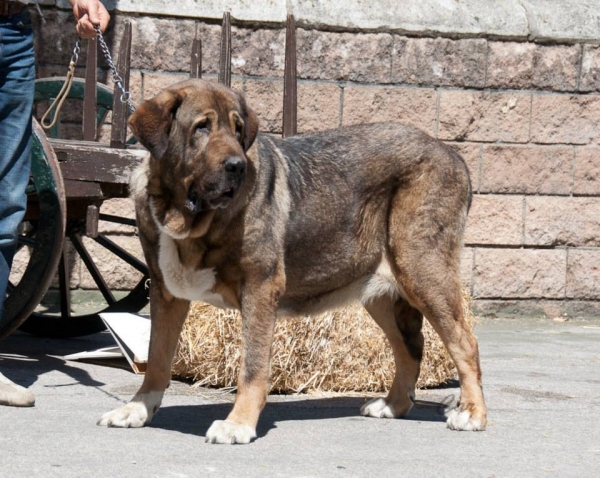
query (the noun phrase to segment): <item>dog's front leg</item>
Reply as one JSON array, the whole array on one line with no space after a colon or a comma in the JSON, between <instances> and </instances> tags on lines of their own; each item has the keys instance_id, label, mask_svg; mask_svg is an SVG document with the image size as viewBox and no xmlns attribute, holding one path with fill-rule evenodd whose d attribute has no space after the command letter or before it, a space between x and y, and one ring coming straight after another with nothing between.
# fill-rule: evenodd
<instances>
[{"instance_id":1,"label":"dog's front leg","mask_svg":"<svg viewBox=\"0 0 600 478\"><path fill-rule=\"evenodd\" d=\"M237 385L237 393L234 406L226 420L215 420L206 434L206 441L211 443L240 444L249 443L256 435L256 427L259 416L266 403L270 368L270 357L278 300L283 291L283 280L279 278L265 280L264 276L247 280L242 299L242 350L241 365Z\"/></svg>"},{"instance_id":2,"label":"dog's front leg","mask_svg":"<svg viewBox=\"0 0 600 478\"><path fill-rule=\"evenodd\" d=\"M142 385L130 402L126 405L104 414L98 422L101 426L130 428L141 427L149 423L161 404L164 392L170 382L172 362L180 332L189 310L190 302L171 296L164 288L154 285L156 281L152 281L150 290L152 325L147 368Z\"/></svg>"}]
</instances>

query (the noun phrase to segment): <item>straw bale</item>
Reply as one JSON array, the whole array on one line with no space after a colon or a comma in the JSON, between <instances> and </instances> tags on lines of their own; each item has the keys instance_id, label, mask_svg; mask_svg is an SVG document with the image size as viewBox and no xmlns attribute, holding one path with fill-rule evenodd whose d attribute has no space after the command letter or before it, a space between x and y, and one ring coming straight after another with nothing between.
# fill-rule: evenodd
<instances>
[{"instance_id":1,"label":"straw bale","mask_svg":"<svg viewBox=\"0 0 600 478\"><path fill-rule=\"evenodd\" d=\"M345 308L318 316L297 318L280 318L276 326L271 365L271 391L280 393L319 392L385 392L391 385L395 370L392 352L382 331L360 304L354 304ZM198 386L219 387L235 387L241 356L240 343L241 319L238 312L231 310L222 310L199 302L193 304L182 332L173 366L173 374L179 377L193 380ZM421 388L439 385L455 376L456 370L443 344L428 322L424 321L425 352L417 387ZM466 291L463 295L463 305L468 323L472 328L473 320L470 297Z\"/></svg>"}]
</instances>

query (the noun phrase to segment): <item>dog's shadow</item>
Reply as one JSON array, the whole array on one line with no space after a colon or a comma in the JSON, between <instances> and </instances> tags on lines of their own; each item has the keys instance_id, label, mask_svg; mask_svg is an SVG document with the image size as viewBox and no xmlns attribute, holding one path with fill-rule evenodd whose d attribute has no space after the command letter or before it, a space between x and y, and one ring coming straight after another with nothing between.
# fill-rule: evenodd
<instances>
[{"instance_id":1,"label":"dog's shadow","mask_svg":"<svg viewBox=\"0 0 600 478\"><path fill-rule=\"evenodd\" d=\"M372 418L362 417L359 412L361 405L365 403L366 399L359 397L337 397L331 398L297 400L285 402L272 402L268 403L261 415L257 429L258 437L264 436L280 422L287 421L320 420L346 418L360 420L372 420ZM231 409L231 404L227 403L204 405L169 406L161 408L148 426L198 436L205 436L206 432L214 420L224 420ZM445 405L441 403L417 400L408 417L402 419L413 421L446 422Z\"/></svg>"}]
</instances>

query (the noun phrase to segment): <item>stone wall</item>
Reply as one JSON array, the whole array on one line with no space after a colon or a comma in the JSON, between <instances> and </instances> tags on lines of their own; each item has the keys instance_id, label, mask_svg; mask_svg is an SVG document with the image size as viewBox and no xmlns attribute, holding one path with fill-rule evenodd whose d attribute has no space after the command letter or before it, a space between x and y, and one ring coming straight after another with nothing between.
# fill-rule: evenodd
<instances>
[{"instance_id":1,"label":"stone wall","mask_svg":"<svg viewBox=\"0 0 600 478\"><path fill-rule=\"evenodd\" d=\"M529 1L519 11L527 21L518 30L514 12L505 17L487 9L476 28L464 21L430 23L424 13L408 27L384 20L361 27L359 20L349 25L304 20L298 12L298 129L303 133L357 123L380 121L396 121L411 124L457 148L470 168L475 197L469 219L462 268L479 313L560 316L600 316L600 59L598 11L572 8L570 18L563 12L560 26L545 24L559 21L544 10L549 2ZM115 3L123 11L113 10L113 21L106 37L115 52L125 21L133 23L133 39L131 88L135 102L155 95L161 88L187 77L191 42L196 34L203 42L203 75L214 79L218 70L219 14L180 10L182 17L164 7L165 2L146 2L146 14L134 1ZM233 19L232 87L244 92L251 106L258 112L263 131L281 133L284 53L284 11L276 18L257 19L240 9L239 20ZM64 75L75 38L70 11L50 6L43 8L46 24L37 23L38 76ZM246 1L230 1L233 17ZM306 2L288 2L288 9L306 8ZM74 287L86 287L86 281L73 279ZM578 26L569 27L578 14L582 19ZM421 9L436 3L432 0L421 3Z\"/></svg>"}]
</instances>

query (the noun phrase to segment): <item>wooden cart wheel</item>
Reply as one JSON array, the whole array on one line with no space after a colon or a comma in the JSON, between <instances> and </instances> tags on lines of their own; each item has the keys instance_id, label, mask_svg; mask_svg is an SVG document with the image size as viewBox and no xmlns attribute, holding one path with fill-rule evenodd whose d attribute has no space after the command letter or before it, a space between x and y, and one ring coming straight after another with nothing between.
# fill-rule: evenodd
<instances>
[{"instance_id":1,"label":"wooden cart wheel","mask_svg":"<svg viewBox=\"0 0 600 478\"><path fill-rule=\"evenodd\" d=\"M49 290L38 308L19 329L32 334L48 337L62 338L82 336L102 331L106 328L99 314L105 312L138 312L148 304L148 273L146 265L126 250L103 235L99 235L92 240L103 248L104 252L118 257L133 270L137 270L141 277L132 291L125 291L121 297L112 292L96 261L107 259L104 254L95 261L82 238L85 230L85 223L77 221L67 221L67 229L65 247L70 243L81 261L91 276L103 298L101 302L95 301L81 309L81 304L74 304L69 282L68 262L62 254L58 266L58 291ZM102 215L100 219L124 224L129 219Z\"/></svg>"},{"instance_id":2,"label":"wooden cart wheel","mask_svg":"<svg viewBox=\"0 0 600 478\"><path fill-rule=\"evenodd\" d=\"M33 120L32 164L30 183L27 189L28 199L28 207L24 223L21 226L21 235L19 239L19 247L27 247L29 251L29 259L18 283L9 283L4 312L0 324L0 338L7 336L21 324L37 306L50 284L61 255L65 231L66 213L64 187L57 159L42 130L37 121Z\"/></svg>"},{"instance_id":3,"label":"wooden cart wheel","mask_svg":"<svg viewBox=\"0 0 600 478\"><path fill-rule=\"evenodd\" d=\"M71 205L70 201L66 213L67 218L64 230L65 243L59 250L57 263L52 270L54 276L58 270L57 290L51 288L43 297L36 310L32 312L28 320L21 325L20 329L28 333L49 337L73 337L86 335L106 330L99 314L103 312L138 312L149 303L147 286L148 274L146 265L122 247L101 234L87 242L83 239L86 231L85 221L73 216L69 211ZM78 258L75 262L87 270L102 297L100 301L95 300L88 307L81 307L77 300L73 300L69 277L69 256L63 251L74 251ZM139 279L133 290L118 293L112 291L108 281L103 277L101 263L106 262L106 253L118 257L121 265L128 270L122 274L137 272ZM50 78L36 80L35 102L49 101L57 95L64 82L64 78ZM97 111L96 120L98 125L102 124L113 105L113 91L104 85L97 84ZM30 221L24 229L22 240L23 246L27 247L41 226L37 221ZM135 228L135 220L124 217L100 214L100 220ZM68 98L84 100L84 79L75 78ZM90 241L96 241L94 255L89 250ZM59 137L58 127L50 131L53 137ZM132 139L127 142L132 143L136 140Z\"/></svg>"}]
</instances>

